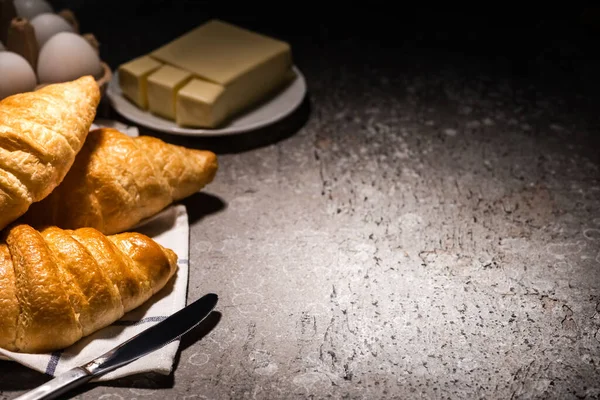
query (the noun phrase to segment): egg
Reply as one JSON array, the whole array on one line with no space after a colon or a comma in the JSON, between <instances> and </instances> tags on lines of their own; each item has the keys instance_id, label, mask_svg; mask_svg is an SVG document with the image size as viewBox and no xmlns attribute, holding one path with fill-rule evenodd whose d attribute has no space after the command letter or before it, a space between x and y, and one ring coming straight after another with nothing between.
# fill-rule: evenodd
<instances>
[{"instance_id":1,"label":"egg","mask_svg":"<svg viewBox=\"0 0 600 400\"><path fill-rule=\"evenodd\" d=\"M37 65L37 74L38 78L41 83L53 83L71 81L85 75L92 75L97 79L102 76L103 70L98 55L92 46L81 36L77 34L69 32L60 32L50 38L40 50Z\"/></svg>"},{"instance_id":2,"label":"egg","mask_svg":"<svg viewBox=\"0 0 600 400\"><path fill-rule=\"evenodd\" d=\"M39 48L42 48L43 46L51 37L60 32L74 32L74 28L62 17L56 14L50 13L45 13L35 16L30 22L34 29L35 35Z\"/></svg>"},{"instance_id":3,"label":"egg","mask_svg":"<svg viewBox=\"0 0 600 400\"><path fill-rule=\"evenodd\" d=\"M31 20L36 16L43 13L51 13L54 11L51 5L47 1L43 0L14 0L14 4L17 15L26 19Z\"/></svg>"},{"instance_id":4,"label":"egg","mask_svg":"<svg viewBox=\"0 0 600 400\"><path fill-rule=\"evenodd\" d=\"M26 92L34 90L36 86L36 77L32 68L25 58L15 52L4 51L0 53L0 75L0 100L11 95L18 93Z\"/></svg>"}]
</instances>

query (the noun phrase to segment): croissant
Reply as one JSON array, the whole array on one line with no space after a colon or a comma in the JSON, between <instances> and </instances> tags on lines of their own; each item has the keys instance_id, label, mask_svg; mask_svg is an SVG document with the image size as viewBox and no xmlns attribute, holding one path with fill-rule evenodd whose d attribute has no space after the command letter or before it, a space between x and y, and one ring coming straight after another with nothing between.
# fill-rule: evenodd
<instances>
[{"instance_id":1,"label":"croissant","mask_svg":"<svg viewBox=\"0 0 600 400\"><path fill-rule=\"evenodd\" d=\"M148 136L131 137L111 128L102 128L90 132L84 145L63 182L44 200L33 205L21 221L35 226L54 225L67 229L74 229L82 227L92 227L107 235L129 230L145 218L152 216L170 204L197 192L213 180L218 167L216 155L209 151L191 149L166 143L156 138Z\"/></svg>"},{"instance_id":2,"label":"croissant","mask_svg":"<svg viewBox=\"0 0 600 400\"><path fill-rule=\"evenodd\" d=\"M0 244L0 347L13 351L36 353L52 351L68 347L80 339L106 326L122 317L124 313L138 307L164 286L175 272L177 267L177 255L171 250L163 247L148 237L138 233L123 233L107 237L91 227L74 230L63 230L56 227L48 227L38 231L28 225L17 224L6 230L4 243Z\"/></svg>"},{"instance_id":3,"label":"croissant","mask_svg":"<svg viewBox=\"0 0 600 400\"><path fill-rule=\"evenodd\" d=\"M39 201L45 197L61 182L74 161L76 155L81 149L95 115L100 98L99 88L95 80L89 75L70 82L49 85L37 91L17 94L6 98L0 101L0 229L5 227L24 213L33 202Z\"/></svg>"}]
</instances>

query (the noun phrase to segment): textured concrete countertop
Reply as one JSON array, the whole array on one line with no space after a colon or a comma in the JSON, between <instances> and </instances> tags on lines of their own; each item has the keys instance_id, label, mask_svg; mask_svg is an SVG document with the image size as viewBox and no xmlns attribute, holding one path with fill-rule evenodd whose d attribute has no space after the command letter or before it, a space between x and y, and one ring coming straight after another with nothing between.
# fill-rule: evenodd
<instances>
[{"instance_id":1,"label":"textured concrete countertop","mask_svg":"<svg viewBox=\"0 0 600 400\"><path fill-rule=\"evenodd\" d=\"M308 79L310 96L297 113L272 128L242 136L207 141L156 134L167 141L219 151L220 167L216 180L201 193L185 201L191 220L189 301L211 291L220 295L219 316L185 338L172 376L149 375L124 379L109 385L87 386L75 395L82 399L230 399L325 398L369 399L382 398L600 398L600 166L596 98L579 88L566 94L560 86L539 86L510 79L497 64L481 64L443 53L432 56L409 51L392 60L386 51L358 42L341 40L322 46L298 46L297 63ZM48 379L13 363L0 362L0 399L10 399ZM358 45L365 62L351 63Z\"/></svg>"}]
</instances>

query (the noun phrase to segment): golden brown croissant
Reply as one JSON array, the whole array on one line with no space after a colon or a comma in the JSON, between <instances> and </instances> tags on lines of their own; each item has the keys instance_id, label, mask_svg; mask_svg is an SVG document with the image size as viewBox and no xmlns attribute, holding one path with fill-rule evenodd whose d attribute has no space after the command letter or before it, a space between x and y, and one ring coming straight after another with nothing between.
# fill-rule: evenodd
<instances>
[{"instance_id":1,"label":"golden brown croissant","mask_svg":"<svg viewBox=\"0 0 600 400\"><path fill-rule=\"evenodd\" d=\"M122 317L124 313L142 304L167 283L177 269L177 255L171 250L163 247L148 237L138 233L126 233L110 236L106 236L91 228L84 228L73 231L50 227L38 231L27 225L19 224L9 228L5 234L5 243L0 244L0 347L13 351L35 353L51 351L68 347L80 339L106 326Z\"/></svg>"},{"instance_id":2,"label":"golden brown croissant","mask_svg":"<svg viewBox=\"0 0 600 400\"><path fill-rule=\"evenodd\" d=\"M95 80L89 75L71 82L49 85L36 91L18 94L3 99L0 103L0 230L24 213L32 203L40 200L47 196L63 179L81 148L92 124L100 98L99 88Z\"/></svg>"},{"instance_id":3,"label":"golden brown croissant","mask_svg":"<svg viewBox=\"0 0 600 400\"><path fill-rule=\"evenodd\" d=\"M133 138L114 129L102 128L91 132L64 181L44 200L33 205L21 220L34 226L51 225L72 229L83 227L92 227L106 234L122 232L133 227L142 220L155 214L170 204L197 192L213 180L218 167L216 154L208 151L190 149L166 143L156 138L145 136Z\"/></svg>"}]
</instances>

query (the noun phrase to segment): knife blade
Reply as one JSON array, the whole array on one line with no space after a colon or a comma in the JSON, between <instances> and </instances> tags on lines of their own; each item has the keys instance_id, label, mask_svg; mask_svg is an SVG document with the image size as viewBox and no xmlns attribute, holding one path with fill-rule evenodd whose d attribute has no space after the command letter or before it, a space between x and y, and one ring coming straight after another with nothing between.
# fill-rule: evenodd
<instances>
[{"instance_id":1,"label":"knife blade","mask_svg":"<svg viewBox=\"0 0 600 400\"><path fill-rule=\"evenodd\" d=\"M159 323L149 328L93 360L85 364L62 373L51 380L15 399L16 400L30 400L53 399L93 379L130 363L160 348L177 339L196 326L210 314L216 305L218 298L217 294L210 293L173 314Z\"/></svg>"}]
</instances>

